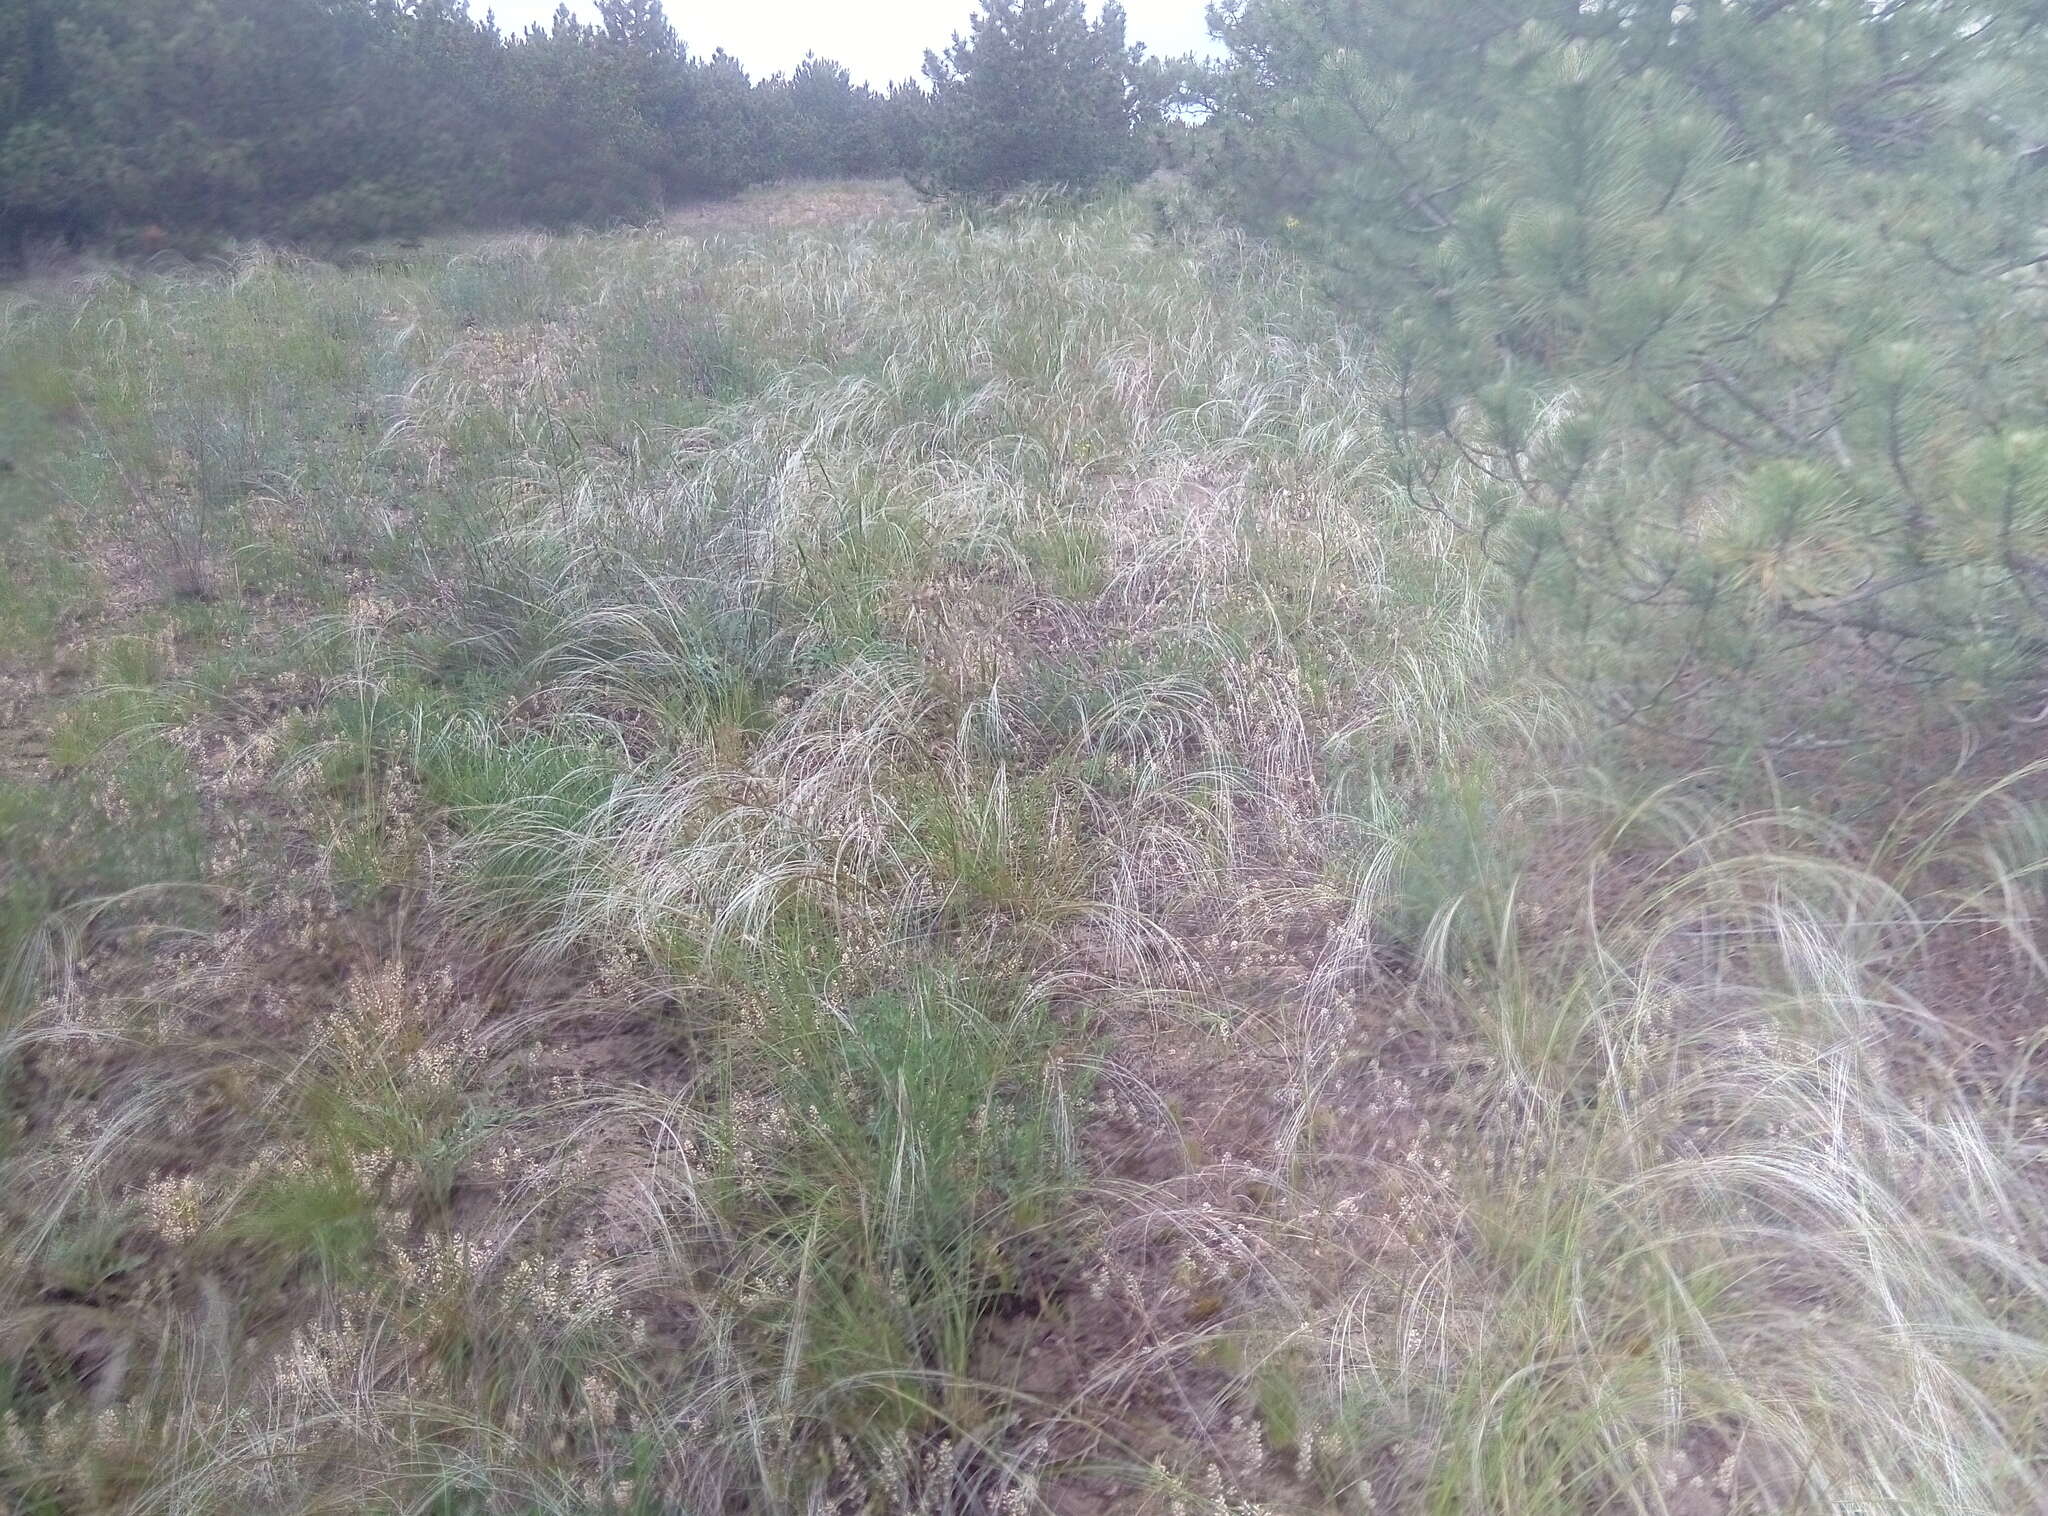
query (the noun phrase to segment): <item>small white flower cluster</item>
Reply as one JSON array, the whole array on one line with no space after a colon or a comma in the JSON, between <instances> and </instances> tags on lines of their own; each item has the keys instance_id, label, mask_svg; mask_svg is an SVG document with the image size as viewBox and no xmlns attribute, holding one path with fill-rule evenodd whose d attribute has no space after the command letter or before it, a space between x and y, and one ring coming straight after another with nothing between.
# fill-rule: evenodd
<instances>
[{"instance_id":1,"label":"small white flower cluster","mask_svg":"<svg viewBox=\"0 0 2048 1516\"><path fill-rule=\"evenodd\" d=\"M506 1185L531 1183L546 1172L546 1164L542 1159L528 1154L516 1139L509 1138L480 1158L478 1166L482 1176L495 1184Z\"/></svg>"},{"instance_id":2,"label":"small white flower cluster","mask_svg":"<svg viewBox=\"0 0 2048 1516\"><path fill-rule=\"evenodd\" d=\"M444 1237L428 1236L412 1247L394 1246L391 1250L391 1268L407 1291L423 1295L445 1296L465 1292L475 1283L480 1261L468 1238L459 1232Z\"/></svg>"},{"instance_id":3,"label":"small white flower cluster","mask_svg":"<svg viewBox=\"0 0 2048 1516\"><path fill-rule=\"evenodd\" d=\"M876 1483L894 1502L893 1508L908 1516L936 1516L950 1509L960 1451L957 1443L950 1437L942 1438L919 1454L914 1451L908 1431L899 1431L882 1445L878 1455Z\"/></svg>"},{"instance_id":4,"label":"small white flower cluster","mask_svg":"<svg viewBox=\"0 0 2048 1516\"><path fill-rule=\"evenodd\" d=\"M397 606L369 592L350 595L345 614L347 626L354 633L379 631L400 613Z\"/></svg>"},{"instance_id":5,"label":"small white flower cluster","mask_svg":"<svg viewBox=\"0 0 2048 1516\"><path fill-rule=\"evenodd\" d=\"M1432 1234L1458 1216L1456 1181L1449 1159L1428 1146L1429 1128L1426 1122L1419 1126L1398 1161L1396 1176L1391 1182L1393 1204L1373 1216L1380 1230L1379 1246L1396 1251L1412 1251L1422 1246Z\"/></svg>"},{"instance_id":6,"label":"small white flower cluster","mask_svg":"<svg viewBox=\"0 0 2048 1516\"><path fill-rule=\"evenodd\" d=\"M410 979L395 960L373 972L358 974L350 983L347 1008L329 1018L326 1039L343 1074L351 1078L400 1079L416 1096L429 1097L457 1092L488 1056L488 1048L474 1030L445 1031L456 997L452 974L445 971L430 985Z\"/></svg>"},{"instance_id":7,"label":"small white flower cluster","mask_svg":"<svg viewBox=\"0 0 2048 1516\"><path fill-rule=\"evenodd\" d=\"M1226 1241L1224 1247L1216 1246L1197 1231L1190 1231L1173 1265L1170 1275L1173 1298L1187 1299L1202 1289L1213 1289L1228 1282L1236 1272Z\"/></svg>"},{"instance_id":8,"label":"small white flower cluster","mask_svg":"<svg viewBox=\"0 0 2048 1516\"><path fill-rule=\"evenodd\" d=\"M640 958L623 937L612 937L599 950L598 960L591 984L592 993L603 1000L625 993L643 977Z\"/></svg>"},{"instance_id":9,"label":"small white flower cluster","mask_svg":"<svg viewBox=\"0 0 2048 1516\"><path fill-rule=\"evenodd\" d=\"M413 1021L412 994L401 965L394 961L371 973L359 973L350 980L347 1011L336 1013L328 1022L328 1040L341 1066L351 1074L365 1074L379 1068L387 1049L405 1033Z\"/></svg>"},{"instance_id":10,"label":"small white flower cluster","mask_svg":"<svg viewBox=\"0 0 2048 1516\"><path fill-rule=\"evenodd\" d=\"M0 1418L0 1455L15 1469L62 1468L89 1457L108 1458L138 1444L147 1429L142 1410L134 1407L77 1405L54 1410L32 1422L15 1410Z\"/></svg>"},{"instance_id":11,"label":"small white flower cluster","mask_svg":"<svg viewBox=\"0 0 2048 1516\"><path fill-rule=\"evenodd\" d=\"M628 1319L623 1304L620 1275L602 1255L593 1236L586 1236L583 1251L569 1261L530 1255L515 1262L505 1275L501 1287L506 1301L559 1328L588 1327ZM644 1335L644 1323L634 1322L635 1331Z\"/></svg>"},{"instance_id":12,"label":"small white flower cluster","mask_svg":"<svg viewBox=\"0 0 2048 1516\"><path fill-rule=\"evenodd\" d=\"M760 1179L768 1172L775 1158L789 1148L797 1132L796 1119L780 1101L774 1097L738 1093L731 1100L726 1132L714 1138L723 1157L729 1161L735 1177L744 1182Z\"/></svg>"},{"instance_id":13,"label":"small white flower cluster","mask_svg":"<svg viewBox=\"0 0 2048 1516\"><path fill-rule=\"evenodd\" d=\"M618 1388L607 1379L595 1373L584 1375L580 1383L583 1399L594 1423L601 1428L609 1428L618 1425L622 1401Z\"/></svg>"},{"instance_id":14,"label":"small white flower cluster","mask_svg":"<svg viewBox=\"0 0 2048 1516\"><path fill-rule=\"evenodd\" d=\"M856 1445L841 1435L831 1438L828 1471L804 1508L816 1516L943 1516L961 1509L963 1494L977 1510L991 1510L998 1516L1030 1516L1045 1509L1040 1496L1041 1476L1051 1448L1044 1434L1035 1438L991 1480L978 1466L971 1479L963 1479L961 1445L948 1436L920 1443L900 1429L878 1445Z\"/></svg>"},{"instance_id":15,"label":"small white flower cluster","mask_svg":"<svg viewBox=\"0 0 2048 1516\"><path fill-rule=\"evenodd\" d=\"M1702 1466L1695 1455L1682 1448L1667 1448L1661 1454L1653 1453L1645 1443L1640 1450L1648 1460L1656 1484L1668 1497L1688 1490L1696 1493L1694 1498L1709 1491L1723 1500L1732 1493L1736 1471L1736 1456L1730 1453L1711 1473Z\"/></svg>"},{"instance_id":16,"label":"small white flower cluster","mask_svg":"<svg viewBox=\"0 0 2048 1516\"><path fill-rule=\"evenodd\" d=\"M267 725L250 734L245 741L233 745L231 749L231 765L237 768L245 767L256 773L267 773L274 763L284 739L285 722L279 721Z\"/></svg>"},{"instance_id":17,"label":"small white flower cluster","mask_svg":"<svg viewBox=\"0 0 2048 1516\"><path fill-rule=\"evenodd\" d=\"M1163 1464L1155 1462L1152 1468L1153 1480L1166 1497L1168 1516L1281 1516L1277 1510L1240 1494L1219 1464L1211 1463L1198 1478L1191 1482L1168 1471Z\"/></svg>"},{"instance_id":18,"label":"small white flower cluster","mask_svg":"<svg viewBox=\"0 0 2048 1516\"><path fill-rule=\"evenodd\" d=\"M636 1483L629 1479L617 1479L609 1482L593 1477L585 1480L582 1485L583 1498L592 1508L605 1509L628 1510L634 1507Z\"/></svg>"},{"instance_id":19,"label":"small white flower cluster","mask_svg":"<svg viewBox=\"0 0 2048 1516\"><path fill-rule=\"evenodd\" d=\"M1039 1509L1040 1473L1050 1453L1049 1439L1042 1433L1029 1443L1009 1471L1008 1483L995 1504L999 1516L1028 1516Z\"/></svg>"},{"instance_id":20,"label":"small white flower cluster","mask_svg":"<svg viewBox=\"0 0 2048 1516\"><path fill-rule=\"evenodd\" d=\"M395 1155L388 1149L350 1152L348 1160L351 1177L356 1188L364 1194L372 1194L379 1188L385 1177L393 1171L397 1161Z\"/></svg>"},{"instance_id":21,"label":"small white flower cluster","mask_svg":"<svg viewBox=\"0 0 2048 1516\"><path fill-rule=\"evenodd\" d=\"M332 917L317 904L310 894L301 894L294 897L284 909L289 919L288 930L290 942L303 952L318 952L325 946L325 934ZM303 770L300 777L308 777Z\"/></svg>"},{"instance_id":22,"label":"small white flower cluster","mask_svg":"<svg viewBox=\"0 0 2048 1516\"><path fill-rule=\"evenodd\" d=\"M103 1119L98 1107L78 1100L66 1102L61 1116L55 1121L47 1138L21 1160L21 1166L13 1171L23 1179L48 1177L65 1178L78 1171L79 1166L88 1161L91 1150L103 1133Z\"/></svg>"},{"instance_id":23,"label":"small white flower cluster","mask_svg":"<svg viewBox=\"0 0 2048 1516\"><path fill-rule=\"evenodd\" d=\"M444 1042L428 1044L415 1050L406 1064L404 1071L416 1088L423 1092L453 1093L461 1089L469 1077L488 1057L488 1049L474 1031L465 1031Z\"/></svg>"},{"instance_id":24,"label":"small white flower cluster","mask_svg":"<svg viewBox=\"0 0 2048 1516\"><path fill-rule=\"evenodd\" d=\"M1106 1087L1095 1094L1092 1101L1092 1113L1097 1120L1110 1123L1115 1123L1139 1130L1159 1125L1161 1114L1158 1107L1141 1104L1134 1095L1116 1087Z\"/></svg>"},{"instance_id":25,"label":"small white flower cluster","mask_svg":"<svg viewBox=\"0 0 2048 1516\"><path fill-rule=\"evenodd\" d=\"M786 1304L794 1297L796 1280L786 1272L774 1269L766 1269L743 1274L734 1288L733 1297L735 1304L743 1311L759 1311Z\"/></svg>"},{"instance_id":26,"label":"small white flower cluster","mask_svg":"<svg viewBox=\"0 0 2048 1516\"><path fill-rule=\"evenodd\" d=\"M428 1236L411 1245L389 1235L391 1269L407 1292L423 1297L451 1298L473 1295L495 1276L490 1298L511 1314L539 1325L563 1329L624 1323L635 1341L644 1341L647 1325L624 1310L621 1272L604 1256L593 1234L586 1234L580 1252L568 1259L532 1254L520 1258L499 1273L496 1256L463 1233L454 1232L442 1237Z\"/></svg>"},{"instance_id":27,"label":"small white flower cluster","mask_svg":"<svg viewBox=\"0 0 2048 1516\"><path fill-rule=\"evenodd\" d=\"M141 1192L142 1208L152 1230L167 1243L175 1247L189 1243L204 1231L206 1191L203 1182L194 1175L176 1176L163 1175L151 1181Z\"/></svg>"},{"instance_id":28,"label":"small white flower cluster","mask_svg":"<svg viewBox=\"0 0 2048 1516\"><path fill-rule=\"evenodd\" d=\"M1115 1300L1135 1308L1142 1308L1145 1298L1144 1285L1138 1273L1118 1256L1106 1250L1089 1275L1088 1294L1092 1300Z\"/></svg>"},{"instance_id":29,"label":"small white flower cluster","mask_svg":"<svg viewBox=\"0 0 2048 1516\"><path fill-rule=\"evenodd\" d=\"M1328 1206L1311 1205L1302 1210L1299 1218L1303 1226L1313 1228L1325 1227L1340 1231L1362 1213L1366 1198L1364 1194L1351 1194L1340 1198Z\"/></svg>"},{"instance_id":30,"label":"small white flower cluster","mask_svg":"<svg viewBox=\"0 0 2048 1516\"><path fill-rule=\"evenodd\" d=\"M258 1153L250 1166L250 1174L258 1176L281 1176L298 1178L310 1175L315 1167L312 1151L304 1141L295 1141L284 1144L267 1144Z\"/></svg>"},{"instance_id":31,"label":"small white flower cluster","mask_svg":"<svg viewBox=\"0 0 2048 1516\"><path fill-rule=\"evenodd\" d=\"M220 882L240 877L252 853L257 824L246 815L228 812L221 815L217 824L216 834L204 863L205 875L209 881Z\"/></svg>"},{"instance_id":32,"label":"small white flower cluster","mask_svg":"<svg viewBox=\"0 0 2048 1516\"><path fill-rule=\"evenodd\" d=\"M273 1364L274 1392L287 1403L329 1406L356 1398L352 1392L363 1372L367 1340L362 1327L352 1314L344 1309L333 1321L314 1323L294 1330L287 1348Z\"/></svg>"}]
</instances>

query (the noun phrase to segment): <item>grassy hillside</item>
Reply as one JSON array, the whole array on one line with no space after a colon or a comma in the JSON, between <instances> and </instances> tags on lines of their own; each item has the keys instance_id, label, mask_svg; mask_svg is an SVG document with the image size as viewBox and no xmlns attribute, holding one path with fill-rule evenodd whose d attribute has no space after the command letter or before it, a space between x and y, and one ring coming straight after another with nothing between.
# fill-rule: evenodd
<instances>
[{"instance_id":1,"label":"grassy hillside","mask_svg":"<svg viewBox=\"0 0 2048 1516\"><path fill-rule=\"evenodd\" d=\"M985 1513L2008 1513L2039 1508L2048 1435L2048 1243L2031 1164L2047 1110L2035 936L2047 826L2029 725L1971 729L1842 668L1816 673L1887 740L1746 749L1604 723L1597 693L1540 672L1601 658L1522 639L1487 564L1437 518L1395 502L1365 400L1387 379L1284 268L1247 245L1163 237L1141 206L963 224L837 191L838 224L792 204L643 234L482 242L323 266L255 253L218 271L84 276L0 296L0 954L4 954L0 1485L24 1512Z\"/></svg>"}]
</instances>

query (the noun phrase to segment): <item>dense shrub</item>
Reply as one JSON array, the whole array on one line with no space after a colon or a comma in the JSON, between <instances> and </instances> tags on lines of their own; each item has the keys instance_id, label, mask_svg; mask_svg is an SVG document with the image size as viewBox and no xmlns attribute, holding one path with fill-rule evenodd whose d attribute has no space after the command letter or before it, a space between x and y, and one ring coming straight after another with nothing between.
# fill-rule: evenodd
<instances>
[{"instance_id":1,"label":"dense shrub","mask_svg":"<svg viewBox=\"0 0 2048 1516\"><path fill-rule=\"evenodd\" d=\"M1622 647L1628 712L1665 714L1710 674L1782 678L1848 646L1953 695L2038 693L2048 594L2048 355L2041 346L2044 186L2036 80L2043 7L1778 0L1692 5L1501 0L1452 8L1410 0L1238 0L1221 17L1233 55L1207 174L1235 216L1300 248L1378 332L1395 380L1382 413L1407 496L1461 524L1513 578L1520 617L1590 645Z\"/></svg>"}]
</instances>

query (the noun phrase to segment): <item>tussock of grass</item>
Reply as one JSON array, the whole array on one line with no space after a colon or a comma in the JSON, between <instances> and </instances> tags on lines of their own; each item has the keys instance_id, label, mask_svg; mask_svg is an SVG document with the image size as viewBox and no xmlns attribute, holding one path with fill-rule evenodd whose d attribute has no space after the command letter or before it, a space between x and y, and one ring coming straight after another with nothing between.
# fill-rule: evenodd
<instances>
[{"instance_id":1,"label":"tussock of grass","mask_svg":"<svg viewBox=\"0 0 2048 1516\"><path fill-rule=\"evenodd\" d=\"M1071 215L482 242L396 267L337 270L254 256L222 273L92 284L17 305L0 340L43 419L19 426L44 560L86 566L0 608L36 633L4 672L33 743L0 748L7 1244L0 1483L29 1511L990 1511L2009 1512L2038 1504L2044 1285L2030 1165L2043 1099L2023 1056L1982 1050L2038 988L2039 773L1931 741L1917 796L1776 754L1693 775L1540 678L1493 573L1437 522L1393 503L1359 397L1384 381L1288 275L1251 249L1156 242L1132 206Z\"/></svg>"}]
</instances>

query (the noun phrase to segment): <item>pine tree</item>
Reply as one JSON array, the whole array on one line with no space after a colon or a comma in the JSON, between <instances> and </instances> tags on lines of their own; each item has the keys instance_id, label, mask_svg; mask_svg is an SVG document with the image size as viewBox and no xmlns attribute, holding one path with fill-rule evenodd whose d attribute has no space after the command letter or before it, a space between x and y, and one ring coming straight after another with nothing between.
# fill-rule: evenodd
<instances>
[{"instance_id":1,"label":"pine tree","mask_svg":"<svg viewBox=\"0 0 2048 1516\"><path fill-rule=\"evenodd\" d=\"M2022 313L2040 298L2048 178L2027 127L2044 17L2039 0L1986 8L1807 0L1671 4L1497 0L1452 9L1420 0L1240 0L1220 16L1236 62L1215 123L1210 178L1236 216L1308 254L1338 297L1374 326L1396 381L1383 417L1413 500L1464 525L1518 587L1521 619L1576 638L1574 661L1612 648L1635 689L1630 714L1663 716L1710 668L1779 684L1843 646L1959 695L2037 691L2048 627L2048 361Z\"/></svg>"},{"instance_id":2,"label":"pine tree","mask_svg":"<svg viewBox=\"0 0 2048 1516\"><path fill-rule=\"evenodd\" d=\"M1124 11L1111 0L1092 24L1080 0L984 0L964 39L957 34L944 54L926 53L925 72L932 85L932 128L923 177L930 188L954 193L1003 194L1032 184L1083 190L1134 177L1142 168L1140 95L1134 84L1143 49L1126 45Z\"/></svg>"},{"instance_id":3,"label":"pine tree","mask_svg":"<svg viewBox=\"0 0 2048 1516\"><path fill-rule=\"evenodd\" d=\"M549 225L596 224L645 216L659 207L662 197L658 161L663 144L642 110L653 60L637 46L612 40L602 26L584 26L564 4L545 28L535 25L509 49L496 124L506 157L509 195L523 217Z\"/></svg>"},{"instance_id":4,"label":"pine tree","mask_svg":"<svg viewBox=\"0 0 2048 1516\"><path fill-rule=\"evenodd\" d=\"M886 172L897 165L883 98L864 86L854 86L847 69L833 61L809 56L792 74L762 81L756 92L767 160L763 168L772 177L830 177L871 175Z\"/></svg>"}]
</instances>

